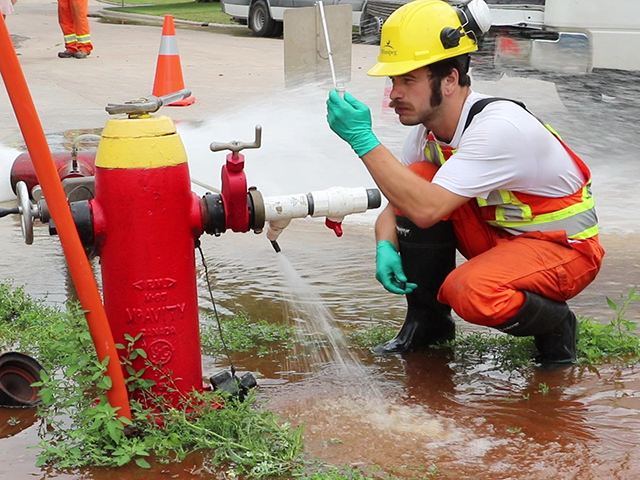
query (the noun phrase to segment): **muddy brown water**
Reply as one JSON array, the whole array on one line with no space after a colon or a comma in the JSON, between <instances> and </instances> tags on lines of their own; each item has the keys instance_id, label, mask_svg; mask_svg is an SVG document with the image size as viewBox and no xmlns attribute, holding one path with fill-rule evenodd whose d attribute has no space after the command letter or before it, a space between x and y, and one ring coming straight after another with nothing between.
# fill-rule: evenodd
<instances>
[{"instance_id":1,"label":"muddy brown water","mask_svg":"<svg viewBox=\"0 0 640 480\"><path fill-rule=\"evenodd\" d=\"M596 369L572 368L561 371L532 371L523 376L509 376L486 365L471 365L438 356L375 357L363 351L357 353L364 373L357 378L346 376L329 363L307 372L278 355L262 357L241 353L232 357L237 369L258 372L259 396L268 402L266 406L296 424L304 424L307 452L333 465L379 466L386 472L401 478L418 478L437 468L437 478L537 479L578 478L636 479L640 463L640 374L633 368L604 365ZM404 308L402 300L384 292L373 279L374 252L371 226L345 223L345 235L339 240L318 221L301 221L285 230L280 240L283 252L300 275L319 294L344 332L382 319L400 323ZM278 322L287 320L286 284L278 267L277 256L263 236L238 234L203 238L203 246L218 307L222 312L244 310L252 317ZM0 409L0 479L106 479L198 478L198 458L193 458L181 465L159 466L148 472L136 468L112 469L89 469L80 473L58 474L34 467L37 451L27 448L38 444L38 422L31 410ZM66 301L69 289L64 262L56 237L49 237L44 227L36 228L36 249L22 244L19 224L14 220L0 223L0 247L5 253L0 261L4 272L10 266L16 284L26 284L27 291L54 304ZM608 252L606 265L594 284L571 303L578 313L605 323L613 317L604 297L625 293L640 262L637 235L611 235L602 237ZM205 376L226 366L224 359L203 358ZM211 308L201 271L199 266L200 301L203 311ZM631 306L629 318L640 318L637 306ZM383 396L371 401L370 386ZM459 320L458 324L465 332L475 328Z\"/></svg>"},{"instance_id":2,"label":"muddy brown water","mask_svg":"<svg viewBox=\"0 0 640 480\"><path fill-rule=\"evenodd\" d=\"M259 395L269 408L296 424L304 424L307 452L332 465L379 466L383 472L404 479L427 477L457 479L640 479L640 373L634 368L606 364L595 369L575 367L559 371L532 370L522 375L506 375L488 364L472 365L459 360L421 354L399 357L375 357L364 351L356 351L361 367L357 375L347 375L329 360L308 370L289 361L281 355L233 354L232 359L238 369L258 372ZM601 273L590 287L570 302L576 313L606 324L614 317L605 297L618 301L640 282L640 202L636 198L640 164L637 160L638 134L633 113L601 104L565 109L544 85L529 79L504 79L499 82L476 83L479 91L521 98L554 125L585 159L593 171L596 200L601 221L601 240L607 252ZM346 332L381 320L400 325L404 314L404 299L385 292L374 279L374 244L371 219L346 219L344 237L338 239L317 220L294 220L278 240L285 256L330 312L339 328ZM220 237L203 237L202 243L219 312L245 311L252 317L285 323L290 311L284 298L289 290L274 252L264 235L226 233ZM155 466L149 472L132 467L61 473L35 467L38 423L32 410L0 409L0 479L113 479L200 478L198 457L191 457L181 465ZM25 286L26 292L51 304L63 304L72 292L58 238L49 236L46 227L36 226L34 246L24 245L17 217L0 219L0 277ZM261 159L247 163L247 176L269 195L319 189L312 181L330 172L329 185L359 185L364 178L355 158L337 160L349 149L326 154L335 158L310 158L299 164L290 156L291 142L283 146L270 170L286 164L289 172L301 172L292 180L257 169ZM201 139L195 130L182 132L187 146L248 137L255 123L268 124L273 111L287 109L272 98L263 106L255 105L245 119L242 112L221 124L208 125L206 138ZM293 137L317 153L331 148L326 139L322 101L315 98L308 106L319 104L320 114L287 112L282 118L293 118L286 135L270 137L280 141ZM201 264L198 268L199 302L203 313L212 310ZM219 165L196 161L192 171L205 182L207 171L219 178ZM225 359L202 358L206 377L226 366ZM293 123L302 123L306 117L318 117L318 123L292 135ZM630 305L625 318L640 321L640 303ZM382 141L387 142L398 131L380 127ZM226 132L242 119L248 120L236 136ZM478 329L457 319L463 332ZM607 124L615 129L602 134ZM339 181L348 176L352 184ZM282 182L284 191L274 190Z\"/></svg>"}]
</instances>

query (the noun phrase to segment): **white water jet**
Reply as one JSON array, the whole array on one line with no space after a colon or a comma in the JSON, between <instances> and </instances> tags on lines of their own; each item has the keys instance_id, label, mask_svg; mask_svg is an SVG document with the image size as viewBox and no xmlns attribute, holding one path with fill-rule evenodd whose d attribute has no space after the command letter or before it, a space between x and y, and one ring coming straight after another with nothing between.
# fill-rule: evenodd
<instances>
[{"instance_id":1,"label":"white water jet","mask_svg":"<svg viewBox=\"0 0 640 480\"><path fill-rule=\"evenodd\" d=\"M10 180L10 174L14 161L21 152L16 149L0 144L0 202L10 201L16 198L16 197L11 187Z\"/></svg>"},{"instance_id":2,"label":"white water jet","mask_svg":"<svg viewBox=\"0 0 640 480\"><path fill-rule=\"evenodd\" d=\"M295 322L294 328L299 342L304 350L298 357L297 366L309 371L323 366L330 362L339 370L335 373L339 378L341 384L348 385L348 391L355 396L367 398L381 405L384 398L374 376L369 373L357 356L349 347L347 339L336 323L335 318L313 286L299 275L295 268L281 251L277 256L277 261L285 283L284 295L290 319Z\"/></svg>"}]
</instances>

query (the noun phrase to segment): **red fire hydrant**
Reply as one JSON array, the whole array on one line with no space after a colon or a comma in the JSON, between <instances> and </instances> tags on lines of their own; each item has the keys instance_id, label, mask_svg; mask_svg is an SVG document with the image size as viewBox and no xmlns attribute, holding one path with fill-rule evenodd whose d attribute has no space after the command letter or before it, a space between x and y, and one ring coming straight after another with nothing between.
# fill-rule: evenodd
<instances>
[{"instance_id":1,"label":"red fire hydrant","mask_svg":"<svg viewBox=\"0 0 640 480\"><path fill-rule=\"evenodd\" d=\"M223 167L223 194L208 195L201 199L191 191L191 182L185 149L172 121L166 116L151 116L148 112L157 110L162 102L153 109L153 105L130 104L109 106L111 113L128 113L128 117L109 120L103 130L95 161L95 198L70 204L82 243L100 257L104 305L115 342L126 346L133 339L138 339L135 347L145 350L147 358L137 357L132 366L135 371L145 370L143 378L156 381L152 393L162 395L175 405L191 391L203 391L199 328L199 313L196 278L195 249L203 232L222 233L228 228L244 232L256 226L252 212L251 194L247 192L242 155L234 153L234 160ZM125 369L125 378L131 375ZM260 196L254 188L253 195Z\"/></svg>"},{"instance_id":2,"label":"red fire hydrant","mask_svg":"<svg viewBox=\"0 0 640 480\"><path fill-rule=\"evenodd\" d=\"M87 202L94 246L100 258L104 303L115 342L127 345L126 335L135 338L140 335L140 343L135 345L147 351L148 363L140 356L132 365L136 371L146 367L144 377L156 380L153 392L178 401L180 394L202 389L203 383L200 351L199 318L194 247L203 230L203 222L199 199L191 190L189 170L185 150L172 122L168 117L143 115L130 118L111 119L105 126L96 156L95 198Z\"/></svg>"}]
</instances>

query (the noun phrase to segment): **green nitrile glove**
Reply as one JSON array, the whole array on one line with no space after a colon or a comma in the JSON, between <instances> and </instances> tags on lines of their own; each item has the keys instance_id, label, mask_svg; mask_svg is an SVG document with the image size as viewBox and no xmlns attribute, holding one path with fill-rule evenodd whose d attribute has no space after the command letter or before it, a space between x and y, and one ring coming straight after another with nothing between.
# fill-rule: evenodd
<instances>
[{"instance_id":1,"label":"green nitrile glove","mask_svg":"<svg viewBox=\"0 0 640 480\"><path fill-rule=\"evenodd\" d=\"M350 94L345 92L343 99L335 89L334 89L330 91L327 103L327 119L330 127L337 135L350 144L352 148L359 157L363 156L374 148L381 143L372 132L372 127L371 114L369 108Z\"/></svg>"},{"instance_id":2,"label":"green nitrile glove","mask_svg":"<svg viewBox=\"0 0 640 480\"><path fill-rule=\"evenodd\" d=\"M392 243L386 240L383 240L377 243L376 252L376 278L389 292L399 294L406 294L411 293L418 286L413 283L407 283L407 279L404 273L400 256L395 247Z\"/></svg>"}]
</instances>

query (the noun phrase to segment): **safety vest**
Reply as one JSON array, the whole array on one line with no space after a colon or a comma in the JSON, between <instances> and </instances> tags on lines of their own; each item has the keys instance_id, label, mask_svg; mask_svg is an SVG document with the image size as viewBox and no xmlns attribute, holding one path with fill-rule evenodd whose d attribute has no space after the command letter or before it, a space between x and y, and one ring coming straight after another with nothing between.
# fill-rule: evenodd
<instances>
[{"instance_id":1,"label":"safety vest","mask_svg":"<svg viewBox=\"0 0 640 480\"><path fill-rule=\"evenodd\" d=\"M536 231L550 232L564 230L569 239L580 240L590 238L598 234L598 225L594 199L591 190L591 173L585 163L568 147L551 127L543 123L548 130L554 135L574 161L586 179L585 184L574 194L559 198L552 198L505 190L496 190L490 193L487 199L476 197L482 216L488 224L505 230L516 235ZM448 147L439 145L431 132L428 132L424 155L432 163L441 167L456 151ZM522 103L508 99L493 97L480 100L473 105L466 120L463 132L470 124L474 116L481 112L486 105L495 101L512 101L527 109Z\"/></svg>"}]
</instances>

